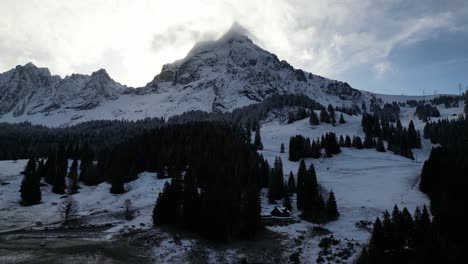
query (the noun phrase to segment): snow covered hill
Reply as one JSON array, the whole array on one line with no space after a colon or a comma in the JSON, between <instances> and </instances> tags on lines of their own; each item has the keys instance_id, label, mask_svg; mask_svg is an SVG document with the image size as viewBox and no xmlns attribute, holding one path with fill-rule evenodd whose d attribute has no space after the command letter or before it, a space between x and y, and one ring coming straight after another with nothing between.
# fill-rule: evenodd
<instances>
[{"instance_id":1,"label":"snow covered hill","mask_svg":"<svg viewBox=\"0 0 468 264\"><path fill-rule=\"evenodd\" d=\"M84 121L100 119L125 119L134 120L149 117L173 116L189 110L218 111L223 112L261 101L272 94L304 94L321 103L336 105L358 103L370 94L351 88L347 83L328 79L294 68L285 61L280 61L277 56L255 45L251 39L247 37L247 32L235 23L229 31L216 41L197 43L184 59L164 65L160 73L144 87L133 89L113 81L103 68L89 75L75 74L63 78L52 75L47 68L39 68L31 63L17 67L0 75L0 121L11 122L29 121L35 124L43 124L49 126L57 126L73 124Z\"/></svg>"},{"instance_id":2,"label":"snow covered hill","mask_svg":"<svg viewBox=\"0 0 468 264\"><path fill-rule=\"evenodd\" d=\"M168 179L157 179L154 173L145 172L138 175L138 179L125 184L126 194L114 195L109 193L110 184L105 183L95 186L81 186L79 193L73 195L79 205L79 217L83 224L112 224L105 232L106 240L122 233L138 230L146 234L157 234L155 240L163 238L160 243L147 245L152 258L158 263L186 263L200 254L205 258L202 263L232 263L244 258L250 261L261 259L268 263L287 263L292 255L296 254L302 263L314 263L319 255L320 249L318 245L322 239L331 235L341 242L332 248L334 253L350 252L350 256L339 263L351 263L370 238L370 231L355 225L362 221L370 223L385 210L391 210L395 204L401 209L406 206L412 213L415 207L430 203L427 196L418 190L418 182L423 162L428 158L432 145L428 140L424 140L421 150L414 150L415 161L394 154L389 151L381 153L373 149L342 148L342 152L330 158L306 159L307 166L312 162L316 168L318 182L325 191L333 190L336 195L340 218L323 226L329 233L321 233L314 230L314 224L301 220L295 205L295 196L292 197L293 204L292 215L297 222L287 225L275 225L266 227L271 237L261 238L253 242L237 242L233 245L225 246L217 246L190 235L177 232L177 237L167 230L151 228L151 216L155 199ZM52 223L49 227L56 227L60 219L56 213L61 199L61 195L52 193L50 185L42 186L42 204L26 207L19 205L20 196L18 192L23 177L19 174L26 164L26 160L0 161L0 233L11 229L32 228L29 232L45 229L34 225L39 221L44 225ZM291 136L298 134L314 139L330 131L338 135L364 136L361 126L361 116L345 116L346 123L334 125L323 123L317 126L311 126L306 118L286 125L277 118L262 120L261 134L264 149L260 152L271 164L278 155L282 158L284 169L284 180L287 180L290 170L296 175L299 163L288 161L288 141ZM403 126L407 126L410 120L414 122L416 129L421 130L425 126L422 121L414 119L414 108L402 107L400 116ZM129 221L124 219L123 206L126 199L132 199L135 218ZM463 106L456 108L441 108L441 117L432 119L455 118L451 115L462 113ZM275 205L269 203L264 189L261 194L261 211L267 215ZM280 153L280 143L285 143L287 153ZM324 263L338 263L335 259ZM267 244L266 240L275 245Z\"/></svg>"}]
</instances>

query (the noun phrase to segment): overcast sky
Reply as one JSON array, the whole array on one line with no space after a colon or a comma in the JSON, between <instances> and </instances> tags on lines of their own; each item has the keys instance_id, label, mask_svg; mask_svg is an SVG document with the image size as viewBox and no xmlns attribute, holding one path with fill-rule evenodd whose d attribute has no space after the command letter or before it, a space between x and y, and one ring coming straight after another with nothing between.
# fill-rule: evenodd
<instances>
[{"instance_id":1,"label":"overcast sky","mask_svg":"<svg viewBox=\"0 0 468 264\"><path fill-rule=\"evenodd\" d=\"M53 74L64 76L73 73L89 73L104 67L115 80L131 86L143 86L159 73L162 65L184 57L196 41L217 38L236 21L255 36L257 44L286 60L295 67L327 77L346 81L356 88L382 93L403 94L432 94L436 90L441 93L458 93L458 83L468 86L468 3L464 0L380 0L244 0L163 0L118 1L104 0L57 1L53 0L0 0L0 73L31 61L38 66L49 68Z\"/></svg>"}]
</instances>

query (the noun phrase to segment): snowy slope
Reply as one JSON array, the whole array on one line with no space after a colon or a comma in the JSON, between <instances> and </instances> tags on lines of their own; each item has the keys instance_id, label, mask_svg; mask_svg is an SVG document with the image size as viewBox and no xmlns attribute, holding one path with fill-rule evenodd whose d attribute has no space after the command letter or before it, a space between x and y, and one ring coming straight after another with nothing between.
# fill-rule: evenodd
<instances>
[{"instance_id":1,"label":"snowy slope","mask_svg":"<svg viewBox=\"0 0 468 264\"><path fill-rule=\"evenodd\" d=\"M125 187L127 192L121 195L113 195L109 193L110 184L104 183L97 186L90 186L80 185L79 193L72 195L78 203L79 209L78 217L89 223L121 223L125 221L125 225L129 226L144 223L147 227L152 225L151 214L155 199L163 187L167 179L159 180L154 173L141 173L137 180L127 183ZM50 185L46 184L41 187L42 197L41 203L37 205L24 207L19 205L20 197L18 192L23 176L19 174L26 166L27 160L20 160L16 161L0 161L0 231L30 227L36 222L41 222L45 225L49 223L56 223L61 221L58 211L61 200L63 195L52 193ZM134 211L134 219L126 222L123 214L124 201L129 198L132 202L132 208ZM124 225L119 225L113 229L120 230Z\"/></svg>"},{"instance_id":2,"label":"snowy slope","mask_svg":"<svg viewBox=\"0 0 468 264\"><path fill-rule=\"evenodd\" d=\"M306 159L306 165L313 163L315 167L319 184L327 191L333 190L336 196L340 216L338 220L323 226L332 233L335 238L341 239L343 245L350 240L354 246L355 253L359 252L361 244L365 244L370 237L370 233L356 227L355 224L361 220L373 222L377 216L381 216L384 210L391 210L395 204L401 208L407 207L412 213L416 207L429 203L428 198L420 192L417 185L424 160L428 157L431 145L428 141L424 141L424 149L413 151L417 160L413 161L403 157L394 155L390 152L380 153L373 149L366 149L360 150L349 148L343 148L341 153L330 158ZM280 125L275 121L262 124L261 134L264 148L261 152L271 165L277 155L282 159L285 174L284 178L286 182L290 171L297 175L299 162L288 162L288 143L291 136L298 134L315 139L328 132L333 132L338 135L364 136L361 126L361 116L345 116L346 123L333 126L329 124L323 124L311 127L307 119L295 122L288 125ZM300 236L305 236L301 243L302 250L299 258L305 263L314 262L320 250L318 246L320 239L327 236L315 234L310 223L302 221L295 225L270 227L274 231L285 235L289 238L283 240L286 255L296 252L298 247L291 241L297 241ZM413 117L414 108L402 108L403 124L407 124ZM264 212L269 212L272 208L264 197ZM280 143L285 143L287 153L280 153ZM293 203L293 213L296 217L299 213ZM416 129L422 129L422 123L416 122ZM451 109L457 112L459 109Z\"/></svg>"},{"instance_id":3,"label":"snowy slope","mask_svg":"<svg viewBox=\"0 0 468 264\"><path fill-rule=\"evenodd\" d=\"M151 214L155 199L167 180L157 179L153 173L141 173L136 180L125 185L127 193L120 195L113 195L109 193L110 184L106 183L91 187L81 185L80 193L73 195L80 205L79 215L85 223L113 223L117 225L107 230L109 238L129 229L142 229L159 241L150 251L155 261L162 263L185 263L195 256L202 256L205 263L235 262L244 257L249 261L262 260L268 262L278 261L284 263L288 261L291 254L298 253L302 263L314 263L320 251L319 243L321 239L331 234L342 242L332 249L336 252L341 252L349 247L352 255L344 263L350 263L370 237L370 232L356 227L358 221L367 221L371 222L385 210L391 210L395 204L401 208L406 207L412 212L415 207L430 203L428 199L418 188L419 177L423 163L428 157L432 144L424 139L422 150L414 150L415 161L388 152L380 153L372 149L359 150L350 148L342 148L342 152L330 158L306 159L306 165L313 163L316 169L318 181L324 191L333 190L336 195L340 218L323 226L329 233L320 233L313 229L313 224L298 219L299 212L295 208L295 197L293 197L293 209L292 214L297 223L283 226L269 226L270 235L251 242L241 242L228 245L218 246L205 242L197 236L180 233L175 234L163 229L151 229ZM19 173L27 163L24 159L19 161L0 161L0 231L32 226L37 221L48 223L59 221L56 212L61 195L51 193L51 185L42 187L43 200L39 205L24 207L19 205L20 196L18 192L22 177ZM277 155L282 158L286 181L290 170L297 174L298 162L288 162L288 141L291 136L298 134L314 139L327 132L334 132L338 135L364 136L361 126L361 116L345 116L346 123L333 126L329 124L310 126L307 119L288 124L281 123L276 119L268 119L262 122L261 134L264 148L261 152L271 165ZM401 120L405 127L412 119L417 129L421 130L425 124L414 117L414 108L401 107ZM134 220L126 221L123 217L123 204L126 199L132 199L134 211ZM451 116L462 112L463 107L446 109L440 106L441 118L454 118ZM263 189L261 195L262 213L267 214L275 207L267 202L267 190ZM287 153L280 153L281 142L285 144Z\"/></svg>"}]
</instances>

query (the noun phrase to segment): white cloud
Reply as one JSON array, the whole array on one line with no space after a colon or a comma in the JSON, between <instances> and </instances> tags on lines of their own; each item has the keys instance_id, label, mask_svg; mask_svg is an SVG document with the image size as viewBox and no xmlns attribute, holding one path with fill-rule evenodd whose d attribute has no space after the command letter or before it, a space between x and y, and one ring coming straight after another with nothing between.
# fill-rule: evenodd
<instances>
[{"instance_id":1,"label":"white cloud","mask_svg":"<svg viewBox=\"0 0 468 264\"><path fill-rule=\"evenodd\" d=\"M96 1L90 0L70 1L40 0L2 0L0 4L0 71L8 70L16 65L32 61L38 65L49 67L53 73L64 75L75 72L88 73L105 67L113 78L125 84L140 86L151 80L163 64L184 57L196 41L220 36L236 20L255 35L259 44L297 67L330 77L339 78L340 74L360 65L368 65L369 69L384 73L389 71L388 56L397 45L408 45L431 37L439 30L467 30L459 20L460 16L468 13L466 8L456 8L449 5L441 9L437 1L432 2L436 5L432 10L426 1L411 1L411 6L405 1L384 0L380 1L364 0L360 1L298 0L185 0L147 0L135 1L113 0Z\"/></svg>"},{"instance_id":2,"label":"white cloud","mask_svg":"<svg viewBox=\"0 0 468 264\"><path fill-rule=\"evenodd\" d=\"M381 78L385 76L386 75L393 75L397 73L397 69L396 68L392 63L386 61L384 62L380 62L374 65L374 68L373 68L376 78Z\"/></svg>"}]
</instances>

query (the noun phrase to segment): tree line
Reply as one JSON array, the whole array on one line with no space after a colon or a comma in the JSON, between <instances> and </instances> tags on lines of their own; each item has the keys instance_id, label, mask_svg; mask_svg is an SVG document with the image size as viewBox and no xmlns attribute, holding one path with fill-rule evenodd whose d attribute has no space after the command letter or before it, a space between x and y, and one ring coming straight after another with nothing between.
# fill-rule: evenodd
<instances>
[{"instance_id":1,"label":"tree line","mask_svg":"<svg viewBox=\"0 0 468 264\"><path fill-rule=\"evenodd\" d=\"M320 138L311 141L310 138L306 138L302 135L298 135L290 137L289 144L289 161L298 161L303 158L319 158L322 156L321 151L324 150L326 157L332 157L332 155L337 154L341 152L339 144L335 133L329 132L324 135Z\"/></svg>"},{"instance_id":2,"label":"tree line","mask_svg":"<svg viewBox=\"0 0 468 264\"><path fill-rule=\"evenodd\" d=\"M417 207L413 215L405 208L401 210L395 205L391 214L386 210L381 221L379 217L375 220L369 245L363 249L356 263L360 264L387 263L449 263L441 261L437 245L441 243L440 239L437 235L436 231L438 223L432 220L426 207L421 210Z\"/></svg>"},{"instance_id":3,"label":"tree line","mask_svg":"<svg viewBox=\"0 0 468 264\"><path fill-rule=\"evenodd\" d=\"M199 122L218 121L233 123L254 131L258 128L260 120L264 119L271 110L289 107L302 107L308 109L320 110L324 106L304 95L276 95L268 97L259 103L236 109L228 113L209 113L201 111L192 111L166 119L162 118L148 118L136 121L120 120L100 120L83 122L73 126L52 128L40 125L32 125L29 121L15 124L7 123L0 123L0 160L28 159L32 157L40 158L47 157L52 149L58 146L73 146L77 151L76 155L82 155L81 150L87 146L92 150L95 157L112 146L117 145L137 136L142 135L145 131L167 125L180 124L197 121Z\"/></svg>"},{"instance_id":4,"label":"tree line","mask_svg":"<svg viewBox=\"0 0 468 264\"><path fill-rule=\"evenodd\" d=\"M134 177L133 171L137 173L144 171L155 172L159 175L171 177L171 182L166 185L158 197L154 208L153 221L156 226L167 225L181 227L214 240L227 241L238 238L250 238L254 236L260 224L259 219L260 206L258 197L260 188L261 166L264 161L253 145L247 143L245 130L238 126L223 122L196 122L192 123L165 126L145 133L113 148L105 154L101 155L98 163L102 169L104 178L109 179L114 190L123 190L124 182L130 180Z\"/></svg>"},{"instance_id":5,"label":"tree line","mask_svg":"<svg viewBox=\"0 0 468 264\"><path fill-rule=\"evenodd\" d=\"M437 108L436 106L432 106L431 104L427 104L421 103L416 106L415 114L418 118L424 122L426 122L432 117L440 117L440 113Z\"/></svg>"},{"instance_id":6,"label":"tree line","mask_svg":"<svg viewBox=\"0 0 468 264\"><path fill-rule=\"evenodd\" d=\"M300 161L296 181L292 170L289 174L288 181L284 181L284 175L282 161L280 157L276 157L273 166L270 171L268 183L268 198L271 203L275 203L275 201L283 199L283 206L290 211L292 207L290 198L292 194L296 194L297 209L301 211L301 217L317 224L322 224L329 221L336 220L339 216L335 194L331 190L326 197L321 192L318 184L316 171L312 163L307 169L303 159Z\"/></svg>"},{"instance_id":7,"label":"tree line","mask_svg":"<svg viewBox=\"0 0 468 264\"><path fill-rule=\"evenodd\" d=\"M430 139L432 143L441 145L432 149L429 158L423 165L419 187L421 191L427 194L430 199L430 210L433 216L431 220L428 210L424 208L422 212L417 210L412 219L406 210L400 211L395 208L391 218L386 213L382 222L378 218L374 225L374 229L369 246L362 254L358 263L458 263L465 258L465 250L468 245L466 239L468 232L466 225L466 214L464 210L468 201L465 192L468 180L468 122L466 116L461 116L457 119L451 120L446 119L427 123L424 129L424 137Z\"/></svg>"},{"instance_id":8,"label":"tree line","mask_svg":"<svg viewBox=\"0 0 468 264\"><path fill-rule=\"evenodd\" d=\"M384 140L388 142L387 149L394 152L394 154L403 156L414 160L414 157L411 149L416 148L421 148L421 137L420 132L416 130L413 121L411 120L407 128L403 127L399 119L396 119L395 125L388 119L384 116L380 116L376 114L370 114L364 113L362 119L361 123L364 133L365 133L364 146L369 147L376 147L382 150Z\"/></svg>"}]
</instances>

